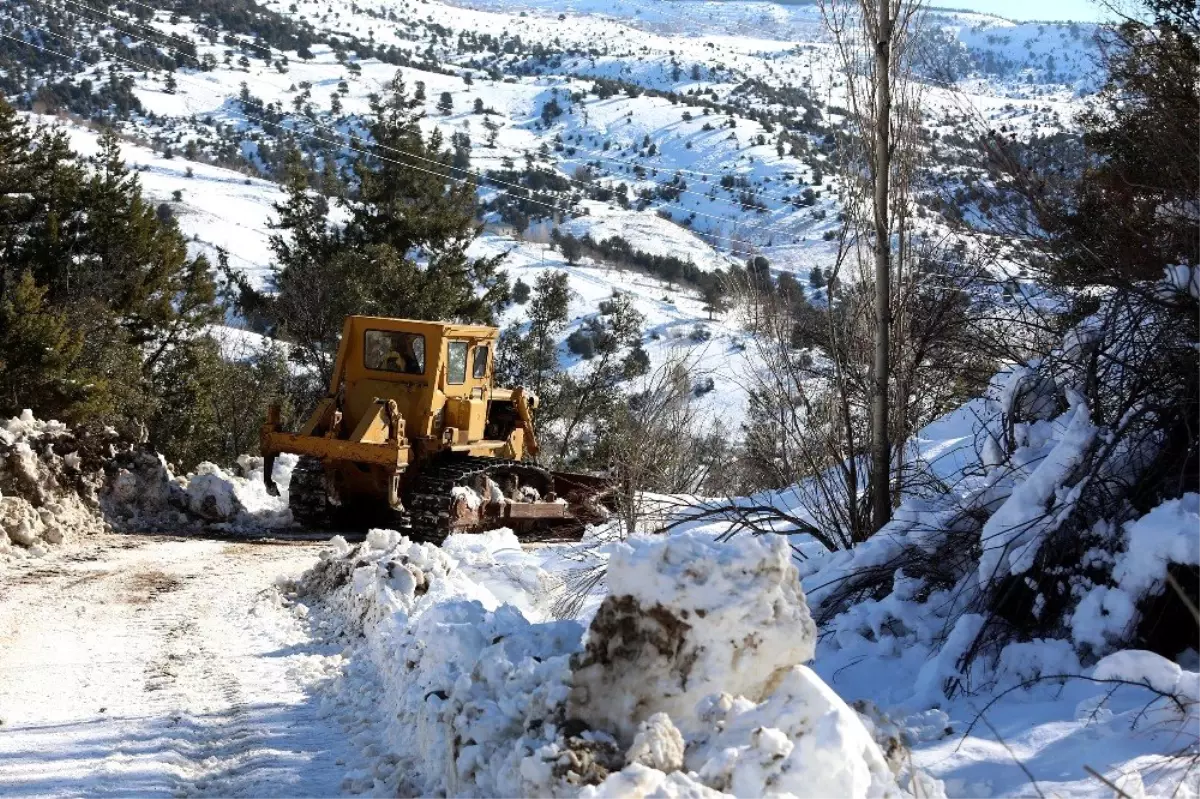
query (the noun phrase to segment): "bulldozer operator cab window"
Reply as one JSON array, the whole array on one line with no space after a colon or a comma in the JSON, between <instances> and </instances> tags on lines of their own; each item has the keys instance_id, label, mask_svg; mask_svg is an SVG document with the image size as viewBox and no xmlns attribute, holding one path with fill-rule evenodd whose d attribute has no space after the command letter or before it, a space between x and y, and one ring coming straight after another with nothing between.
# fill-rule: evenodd
<instances>
[{"instance_id":1,"label":"bulldozer operator cab window","mask_svg":"<svg viewBox=\"0 0 1200 799\"><path fill-rule=\"evenodd\" d=\"M472 376L476 379L485 379L489 352L489 346L485 345L481 345L474 348Z\"/></svg>"},{"instance_id":2,"label":"bulldozer operator cab window","mask_svg":"<svg viewBox=\"0 0 1200 799\"><path fill-rule=\"evenodd\" d=\"M447 383L457 385L466 383L468 341L449 341L447 347Z\"/></svg>"},{"instance_id":3,"label":"bulldozer operator cab window","mask_svg":"<svg viewBox=\"0 0 1200 799\"><path fill-rule=\"evenodd\" d=\"M367 369L388 371L414 375L421 375L425 373L425 339L423 335L414 333L367 330L365 334L364 365Z\"/></svg>"}]
</instances>

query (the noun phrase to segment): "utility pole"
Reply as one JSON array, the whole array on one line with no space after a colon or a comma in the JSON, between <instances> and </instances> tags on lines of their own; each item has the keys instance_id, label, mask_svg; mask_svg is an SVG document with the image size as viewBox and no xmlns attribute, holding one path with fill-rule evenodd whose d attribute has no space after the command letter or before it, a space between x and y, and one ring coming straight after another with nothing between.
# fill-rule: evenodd
<instances>
[{"instance_id":1,"label":"utility pole","mask_svg":"<svg viewBox=\"0 0 1200 799\"><path fill-rule=\"evenodd\" d=\"M891 0L877 0L877 20L875 30L874 210L875 254L875 308L876 322L875 351L873 367L871 496L872 500L872 526L876 531L891 519L889 401L891 301L890 296L890 235L889 202L891 95L891 65L892 31Z\"/></svg>"}]
</instances>

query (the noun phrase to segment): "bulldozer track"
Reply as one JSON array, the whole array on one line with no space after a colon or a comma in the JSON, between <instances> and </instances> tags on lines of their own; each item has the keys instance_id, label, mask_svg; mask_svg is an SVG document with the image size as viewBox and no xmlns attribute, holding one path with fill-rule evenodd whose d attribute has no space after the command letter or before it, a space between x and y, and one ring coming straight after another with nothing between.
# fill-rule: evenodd
<instances>
[{"instance_id":1,"label":"bulldozer track","mask_svg":"<svg viewBox=\"0 0 1200 799\"><path fill-rule=\"evenodd\" d=\"M323 465L319 459L309 456L301 456L292 473L289 491L289 505L295 520L305 527L328 528L334 523L332 510L326 490Z\"/></svg>"},{"instance_id":2,"label":"bulldozer track","mask_svg":"<svg viewBox=\"0 0 1200 799\"><path fill-rule=\"evenodd\" d=\"M533 486L541 495L552 489L555 479L550 472L538 466L513 460L467 456L443 459L431 464L414 477L405 497L406 512L402 513L379 507L367 509L347 505L335 506L329 500L326 489L323 466L318 458L301 457L293 472L289 493L289 503L296 521L305 527L326 530L342 530L348 527L380 526L400 530L416 540L439 544L453 531L450 525L454 487L469 487L477 491L486 491L484 477L502 484L514 476L520 486ZM549 520L525 525L517 533L521 540L538 541L571 539L582 532L582 524L572 520Z\"/></svg>"},{"instance_id":3,"label":"bulldozer track","mask_svg":"<svg viewBox=\"0 0 1200 799\"><path fill-rule=\"evenodd\" d=\"M455 487L469 487L477 491L484 489L483 478L495 479L511 475L516 477L522 485L531 485L544 495L554 484L553 476L546 470L530 464L511 460L476 457L465 457L442 461L426 469L415 479L409 492L408 507L411 516L410 529L423 540L439 543L451 533L451 518L452 492Z\"/></svg>"}]
</instances>

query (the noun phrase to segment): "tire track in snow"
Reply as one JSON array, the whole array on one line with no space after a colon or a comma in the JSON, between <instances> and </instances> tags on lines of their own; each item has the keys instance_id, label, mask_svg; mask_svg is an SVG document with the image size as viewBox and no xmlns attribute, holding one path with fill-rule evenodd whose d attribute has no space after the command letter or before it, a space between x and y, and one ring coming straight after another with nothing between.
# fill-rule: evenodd
<instances>
[{"instance_id":1,"label":"tire track in snow","mask_svg":"<svg viewBox=\"0 0 1200 799\"><path fill-rule=\"evenodd\" d=\"M0 610L0 754L0 796L204 796L337 795L346 770L361 759L337 723L321 716L315 692L341 666L328 645L310 636L304 623L280 602L271 585L277 573L296 574L311 562L318 546L269 547L189 539L124 539L118 547L97 541L89 557L35 565L0 566L0 583L6 591Z\"/></svg>"}]
</instances>

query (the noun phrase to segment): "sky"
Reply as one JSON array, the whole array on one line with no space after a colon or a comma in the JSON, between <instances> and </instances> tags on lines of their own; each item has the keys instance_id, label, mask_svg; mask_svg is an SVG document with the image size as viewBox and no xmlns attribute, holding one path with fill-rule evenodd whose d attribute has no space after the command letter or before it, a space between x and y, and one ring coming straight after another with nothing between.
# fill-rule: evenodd
<instances>
[{"instance_id":1,"label":"sky","mask_svg":"<svg viewBox=\"0 0 1200 799\"><path fill-rule=\"evenodd\" d=\"M951 8L964 9L995 14L1018 21L1036 20L1055 21L1081 21L1096 22L1101 21L1108 16L1102 5L1094 0L934 0L931 5Z\"/></svg>"}]
</instances>

